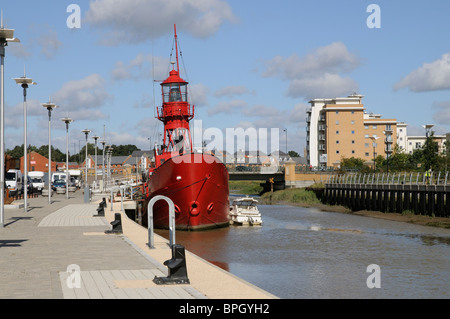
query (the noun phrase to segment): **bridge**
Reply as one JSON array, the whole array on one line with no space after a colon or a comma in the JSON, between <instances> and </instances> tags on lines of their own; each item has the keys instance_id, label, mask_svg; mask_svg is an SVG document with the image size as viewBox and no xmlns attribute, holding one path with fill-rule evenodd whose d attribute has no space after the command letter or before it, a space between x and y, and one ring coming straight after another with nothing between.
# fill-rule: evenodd
<instances>
[{"instance_id":1,"label":"bridge","mask_svg":"<svg viewBox=\"0 0 450 319\"><path fill-rule=\"evenodd\" d=\"M354 211L363 210L369 210L385 212L392 212L401 213L405 211L410 211L417 214L440 217L450 217L450 186L448 176L448 171L444 174L439 173L428 177L423 173L409 173L388 175L372 174L338 175L331 178L326 182L325 187L322 194L320 194L322 202L332 205L340 205L348 207Z\"/></svg>"},{"instance_id":2,"label":"bridge","mask_svg":"<svg viewBox=\"0 0 450 319\"><path fill-rule=\"evenodd\" d=\"M271 167L257 166L252 167L236 166L230 166L232 167L227 167L230 181L265 181L265 183L260 184L264 187L264 191L269 191L271 188L270 181L273 180L273 186L274 190L280 190L285 188L285 176L284 167L278 166Z\"/></svg>"}]
</instances>

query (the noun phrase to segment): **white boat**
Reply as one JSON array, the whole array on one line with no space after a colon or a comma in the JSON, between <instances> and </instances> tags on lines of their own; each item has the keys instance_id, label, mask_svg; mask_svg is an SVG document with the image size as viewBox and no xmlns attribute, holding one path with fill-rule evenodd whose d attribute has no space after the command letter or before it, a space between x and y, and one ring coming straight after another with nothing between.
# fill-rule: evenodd
<instances>
[{"instance_id":1,"label":"white boat","mask_svg":"<svg viewBox=\"0 0 450 319\"><path fill-rule=\"evenodd\" d=\"M247 197L236 198L233 202L230 208L229 219L230 217L230 224L245 225L262 225L262 220L261 215L257 206L258 201L256 199L246 196Z\"/></svg>"}]
</instances>

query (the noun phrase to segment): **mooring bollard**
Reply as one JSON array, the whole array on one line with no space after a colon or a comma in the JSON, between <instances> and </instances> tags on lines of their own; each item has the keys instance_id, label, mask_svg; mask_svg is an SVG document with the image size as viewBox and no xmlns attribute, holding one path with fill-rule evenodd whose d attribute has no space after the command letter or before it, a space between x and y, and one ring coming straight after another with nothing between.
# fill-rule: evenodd
<instances>
[{"instance_id":1,"label":"mooring bollard","mask_svg":"<svg viewBox=\"0 0 450 319\"><path fill-rule=\"evenodd\" d=\"M121 218L121 214L119 213L115 213L115 220L109 224L113 225L112 226L112 230L108 230L104 232L107 234L120 234L123 232L122 227Z\"/></svg>"},{"instance_id":2,"label":"mooring bollard","mask_svg":"<svg viewBox=\"0 0 450 319\"><path fill-rule=\"evenodd\" d=\"M155 276L153 282L158 285L171 284L191 284L187 276L187 271L185 254L185 250L184 246L180 245L172 245L172 259L165 261L164 263L168 268L168 277L159 277Z\"/></svg>"}]
</instances>

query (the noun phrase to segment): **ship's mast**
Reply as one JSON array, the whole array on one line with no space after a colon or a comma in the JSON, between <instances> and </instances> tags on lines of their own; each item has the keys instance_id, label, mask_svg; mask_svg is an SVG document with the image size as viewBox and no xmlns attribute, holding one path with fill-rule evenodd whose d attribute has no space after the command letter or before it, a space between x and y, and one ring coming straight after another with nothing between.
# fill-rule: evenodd
<instances>
[{"instance_id":1,"label":"ship's mast","mask_svg":"<svg viewBox=\"0 0 450 319\"><path fill-rule=\"evenodd\" d=\"M157 109L157 113L158 119L164 123L164 140L161 151L160 159L160 163L158 164L158 158L156 165L158 166L165 160L176 155L180 155L192 152L192 143L189 126L189 121L194 117L194 108L188 102L188 83L180 77L179 59L178 52L178 38L176 30L176 25L174 25L174 29L176 56L176 65L169 73L169 77L161 83L162 91L162 107Z\"/></svg>"}]
</instances>

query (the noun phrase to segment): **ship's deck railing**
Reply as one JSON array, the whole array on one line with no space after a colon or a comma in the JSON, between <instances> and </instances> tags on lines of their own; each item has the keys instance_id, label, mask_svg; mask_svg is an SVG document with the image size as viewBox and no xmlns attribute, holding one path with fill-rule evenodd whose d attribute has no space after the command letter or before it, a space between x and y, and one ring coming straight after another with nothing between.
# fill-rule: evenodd
<instances>
[{"instance_id":1,"label":"ship's deck railing","mask_svg":"<svg viewBox=\"0 0 450 319\"><path fill-rule=\"evenodd\" d=\"M433 172L429 173L425 172L405 172L383 173L355 173L339 174L328 177L326 183L329 184L393 184L400 185L398 184L409 185L450 185L450 180L449 171L444 172Z\"/></svg>"}]
</instances>

